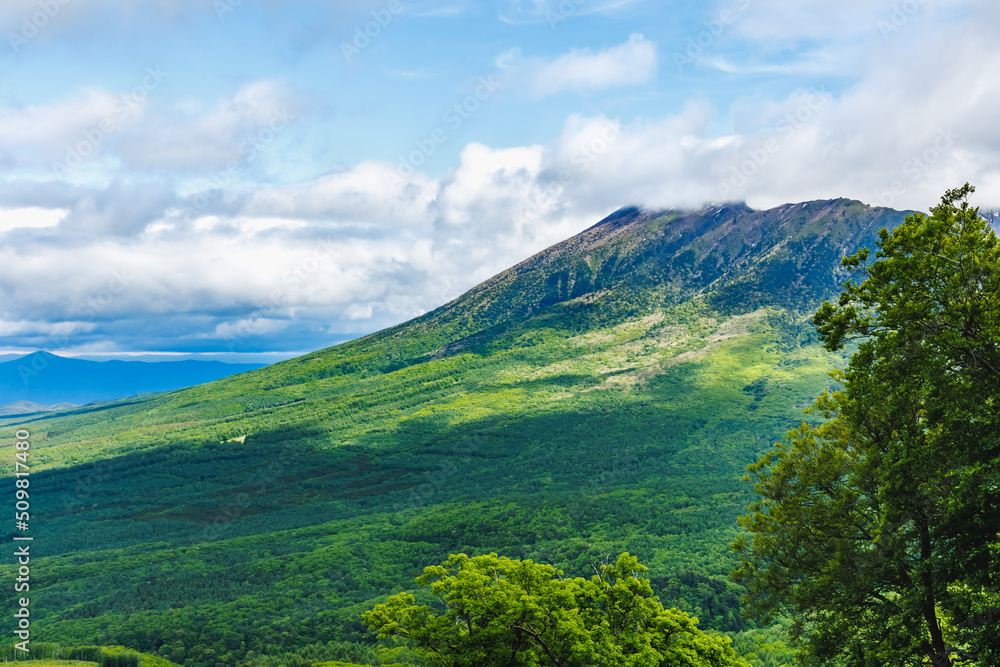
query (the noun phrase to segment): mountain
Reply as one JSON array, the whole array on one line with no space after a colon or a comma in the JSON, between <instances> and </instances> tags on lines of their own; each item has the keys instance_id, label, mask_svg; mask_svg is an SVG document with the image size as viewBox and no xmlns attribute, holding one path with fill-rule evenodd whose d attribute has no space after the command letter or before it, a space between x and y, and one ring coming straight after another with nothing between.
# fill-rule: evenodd
<instances>
[{"instance_id":1,"label":"mountain","mask_svg":"<svg viewBox=\"0 0 1000 667\"><path fill-rule=\"evenodd\" d=\"M69 403L78 404L119 399L138 394L165 391L217 380L227 376L260 368L263 364L231 364L215 361L190 360L152 363L148 362L111 360L101 362L62 357L42 351L0 362L0 405L24 401L43 404Z\"/></svg>"},{"instance_id":2,"label":"mountain","mask_svg":"<svg viewBox=\"0 0 1000 667\"><path fill-rule=\"evenodd\" d=\"M0 416L15 415L21 415L41 412L45 412L70 409L78 406L68 403L64 403L48 406L26 401L17 401L6 405L0 405Z\"/></svg>"},{"instance_id":3,"label":"mountain","mask_svg":"<svg viewBox=\"0 0 1000 667\"><path fill-rule=\"evenodd\" d=\"M622 209L571 239L552 246L420 318L350 342L213 383L54 414L0 418L0 442L10 442L17 428L31 431L33 533L39 579L32 581L32 631L39 641L129 646L192 667L260 663L262 655L298 650L298 660L376 662L359 615L389 594L414 589L414 576L454 552L499 554L555 564L571 576L590 576L592 563L627 550L645 564L661 601L698 615L701 627L732 633L742 653L780 644L779 629L757 627L740 617L739 587L727 577L734 563L727 544L737 534L735 520L754 496L742 478L745 468L795 424L846 358L822 350L807 319L821 298L833 295L844 278L838 259L903 221L905 213L840 199L782 206L762 212L737 204L690 212ZM13 578L16 565L8 550L0 576ZM14 613L9 595L0 611Z\"/></svg>"}]
</instances>

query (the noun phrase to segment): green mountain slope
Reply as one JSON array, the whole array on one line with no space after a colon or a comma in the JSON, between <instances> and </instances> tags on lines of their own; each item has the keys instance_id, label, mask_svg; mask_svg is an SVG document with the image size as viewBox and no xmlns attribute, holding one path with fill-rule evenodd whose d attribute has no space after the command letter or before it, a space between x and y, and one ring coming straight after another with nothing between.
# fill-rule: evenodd
<instances>
[{"instance_id":1,"label":"green mountain slope","mask_svg":"<svg viewBox=\"0 0 1000 667\"><path fill-rule=\"evenodd\" d=\"M232 665L314 643L366 640L359 614L389 594L412 588L416 574L453 552L490 553L554 563L571 574L587 575L592 561L627 550L646 563L663 603L695 613L705 628L743 630L727 545L749 497L742 469L803 417L801 410L830 382L826 372L844 361L820 350L805 319L818 299L838 289L838 258L903 220L904 213L836 199L756 211L737 205L686 213L624 209L575 237L546 250L421 318L348 343L208 385L44 416L0 418L5 475L13 472L13 432L20 427L32 432L32 627L41 641L126 645L188 665ZM2 574L14 576L9 554Z\"/></svg>"}]
</instances>

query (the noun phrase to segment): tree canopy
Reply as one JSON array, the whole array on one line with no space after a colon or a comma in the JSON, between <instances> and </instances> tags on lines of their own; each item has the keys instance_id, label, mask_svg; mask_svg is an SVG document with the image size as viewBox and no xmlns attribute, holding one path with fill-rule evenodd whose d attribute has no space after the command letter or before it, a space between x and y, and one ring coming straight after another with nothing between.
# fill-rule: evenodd
<instances>
[{"instance_id":1,"label":"tree canopy","mask_svg":"<svg viewBox=\"0 0 1000 667\"><path fill-rule=\"evenodd\" d=\"M728 638L707 635L697 628L697 619L675 609L665 609L652 593L649 581L642 576L647 569L626 552L614 563L597 564L592 578L563 578L562 572L549 565L500 557L494 554L471 557L464 554L451 555L442 565L427 567L416 582L429 588L441 605L437 613L426 605L416 605L414 595L398 594L364 614L364 621L381 639L398 638L409 640L424 656L428 664L440 667L526 666L715 667L748 667L744 661L737 659Z\"/></svg>"},{"instance_id":2,"label":"tree canopy","mask_svg":"<svg viewBox=\"0 0 1000 667\"><path fill-rule=\"evenodd\" d=\"M794 615L793 636L803 643L806 663L854 666L911 665L1000 665L1000 593L1000 277L1000 240L989 225L968 202L972 186L947 191L930 215L915 213L893 231L881 230L874 263L867 248L842 260L861 279L848 281L836 303L825 302L812 319L825 346L831 351L859 341L846 370L834 373L844 389L821 396L814 409L829 420L818 426L803 423L749 469L760 499L740 521L751 536L733 542L742 562L734 576L748 587L744 603L760 618L787 613Z\"/></svg>"}]
</instances>

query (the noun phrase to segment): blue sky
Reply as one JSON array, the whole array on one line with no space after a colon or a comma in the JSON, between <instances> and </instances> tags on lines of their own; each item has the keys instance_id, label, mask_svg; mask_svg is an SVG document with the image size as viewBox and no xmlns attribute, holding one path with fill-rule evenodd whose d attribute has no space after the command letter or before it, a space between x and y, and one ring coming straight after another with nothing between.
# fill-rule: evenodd
<instances>
[{"instance_id":1,"label":"blue sky","mask_svg":"<svg viewBox=\"0 0 1000 667\"><path fill-rule=\"evenodd\" d=\"M0 11L0 307L0 353L45 349L56 353L125 357L141 353L204 354L227 359L271 360L313 350L408 319L446 302L478 282L593 223L621 206L696 208L711 202L745 200L755 208L842 195L878 205L926 210L948 188L972 181L982 206L1000 206L1000 61L993 32L1000 10L986 0L801 2L726 0L717 3L640 0L379 0L369 1L237 0L6 0Z\"/></svg>"}]
</instances>

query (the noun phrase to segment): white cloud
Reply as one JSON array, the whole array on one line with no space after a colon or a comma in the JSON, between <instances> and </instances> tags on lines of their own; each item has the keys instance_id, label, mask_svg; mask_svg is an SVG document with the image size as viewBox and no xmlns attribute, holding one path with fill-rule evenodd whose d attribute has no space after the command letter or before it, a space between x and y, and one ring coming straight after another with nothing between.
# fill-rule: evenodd
<instances>
[{"instance_id":1,"label":"white cloud","mask_svg":"<svg viewBox=\"0 0 1000 667\"><path fill-rule=\"evenodd\" d=\"M35 228L51 228L57 226L69 211L65 209L51 209L40 207L27 207L21 208L0 209L0 234L14 229Z\"/></svg>"},{"instance_id":2,"label":"white cloud","mask_svg":"<svg viewBox=\"0 0 1000 667\"><path fill-rule=\"evenodd\" d=\"M576 49L548 63L537 63L532 66L532 88L537 95L545 95L566 91L585 92L612 87L643 84L649 82L655 77L657 69L656 45L640 34L632 34L627 42L595 53L587 49Z\"/></svg>"},{"instance_id":3,"label":"white cloud","mask_svg":"<svg viewBox=\"0 0 1000 667\"><path fill-rule=\"evenodd\" d=\"M162 110L119 143L121 157L130 165L141 168L169 168L192 169L221 168L231 161L243 163L243 169L257 157L263 147L274 141L296 118L297 110L290 95L279 82L272 80L259 80L244 85L230 95L219 100L213 108L190 115L169 115Z\"/></svg>"},{"instance_id":4,"label":"white cloud","mask_svg":"<svg viewBox=\"0 0 1000 667\"><path fill-rule=\"evenodd\" d=\"M824 51L817 51L796 58L788 62L779 63L754 61L748 62L735 62L726 56L720 55L706 57L701 61L707 66L728 74L741 75L777 74L782 75L805 75L814 76L842 74L844 70L843 54Z\"/></svg>"},{"instance_id":5,"label":"white cloud","mask_svg":"<svg viewBox=\"0 0 1000 667\"><path fill-rule=\"evenodd\" d=\"M42 170L50 175L70 180L86 176L86 170L100 161L107 168L99 180L107 180L107 174L124 169L176 170L183 172L218 170L235 160L241 173L249 170L262 152L295 120L299 109L297 103L278 81L262 80L247 83L209 109L164 109L153 104L156 89L170 74L157 66L137 71L135 87L118 92L90 89L50 104L15 107L0 107L0 164L10 168Z\"/></svg>"},{"instance_id":6,"label":"white cloud","mask_svg":"<svg viewBox=\"0 0 1000 667\"><path fill-rule=\"evenodd\" d=\"M258 188L248 194L248 199L242 213L256 216L291 216L316 221L379 223L395 226L418 225L429 221L429 211L437 190L437 182L419 173L405 178L396 168L376 162L363 162L353 168L320 176L306 185Z\"/></svg>"},{"instance_id":7,"label":"white cloud","mask_svg":"<svg viewBox=\"0 0 1000 667\"><path fill-rule=\"evenodd\" d=\"M52 104L0 108L0 163L10 167L35 167L50 168L54 162L62 162L79 145L89 158L103 149L103 132L99 130L102 123L114 122L119 118L116 112L119 98L108 91L90 89Z\"/></svg>"},{"instance_id":8,"label":"white cloud","mask_svg":"<svg viewBox=\"0 0 1000 667\"><path fill-rule=\"evenodd\" d=\"M19 320L21 321L7 321L0 319L0 336L16 336L35 335L66 336L93 331L95 327L94 323L79 321L62 321L52 322Z\"/></svg>"},{"instance_id":9,"label":"white cloud","mask_svg":"<svg viewBox=\"0 0 1000 667\"><path fill-rule=\"evenodd\" d=\"M356 303L350 305L344 312L344 316L352 320L370 320L374 314L374 305L371 303Z\"/></svg>"},{"instance_id":10,"label":"white cloud","mask_svg":"<svg viewBox=\"0 0 1000 667\"><path fill-rule=\"evenodd\" d=\"M71 236L82 234L101 239L113 236L125 236L139 233L149 224L158 220L166 209L175 203L176 197L169 185L161 181L129 183L117 180L102 189L86 190L80 193L60 225L60 230Z\"/></svg>"},{"instance_id":11,"label":"white cloud","mask_svg":"<svg viewBox=\"0 0 1000 667\"><path fill-rule=\"evenodd\" d=\"M243 338L280 332L287 328L292 322L260 317L255 318L246 318L231 322L221 322L215 328L214 333L218 338L227 339Z\"/></svg>"}]
</instances>

